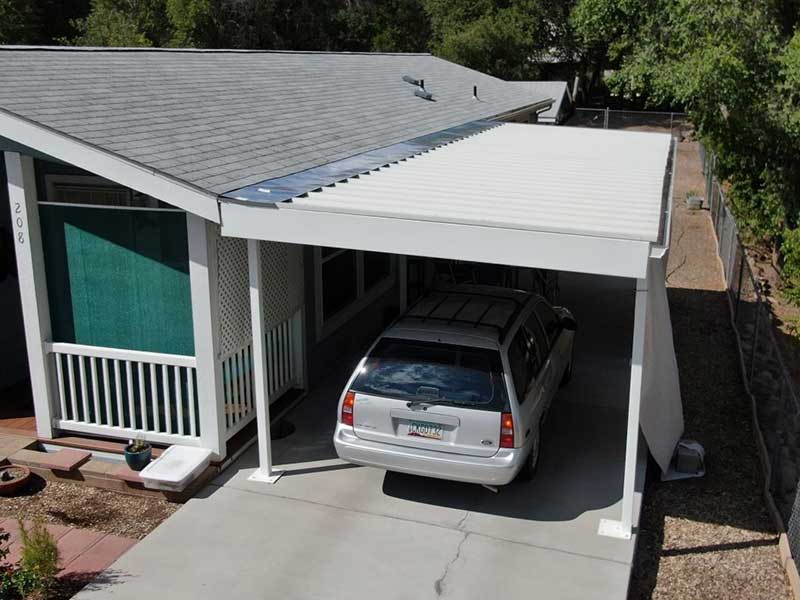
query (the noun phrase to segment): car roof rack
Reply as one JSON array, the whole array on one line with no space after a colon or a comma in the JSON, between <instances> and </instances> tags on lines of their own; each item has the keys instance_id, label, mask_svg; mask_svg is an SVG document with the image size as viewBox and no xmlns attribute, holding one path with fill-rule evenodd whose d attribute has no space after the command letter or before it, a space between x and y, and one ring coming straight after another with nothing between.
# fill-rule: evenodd
<instances>
[{"instance_id":1,"label":"car roof rack","mask_svg":"<svg viewBox=\"0 0 800 600\"><path fill-rule=\"evenodd\" d=\"M498 330L498 341L502 345L511 327L526 304L512 295L493 294L482 291L450 290L433 290L428 294L424 295L418 299L401 319L416 319L423 322L430 321L443 322L447 324L458 324L469 325L476 329L480 326L492 328ZM493 323L483 322L484 317L501 301L513 303L514 308L503 325ZM456 318L470 303L476 297L487 298L491 300L476 320ZM456 311L450 317L438 317L432 315L453 295L466 296L466 299ZM414 315L409 314L414 308L432 294L442 294L442 298L425 314Z\"/></svg>"}]
</instances>

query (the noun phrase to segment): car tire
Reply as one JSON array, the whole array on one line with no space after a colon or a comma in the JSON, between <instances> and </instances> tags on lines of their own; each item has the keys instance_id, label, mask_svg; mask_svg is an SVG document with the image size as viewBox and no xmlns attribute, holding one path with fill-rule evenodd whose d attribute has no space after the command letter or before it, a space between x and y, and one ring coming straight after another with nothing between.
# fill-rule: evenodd
<instances>
[{"instance_id":1,"label":"car tire","mask_svg":"<svg viewBox=\"0 0 800 600\"><path fill-rule=\"evenodd\" d=\"M541 426L537 425L535 432L534 444L523 465L517 476L517 480L525 482L531 481L534 478L540 457L541 437Z\"/></svg>"}]
</instances>

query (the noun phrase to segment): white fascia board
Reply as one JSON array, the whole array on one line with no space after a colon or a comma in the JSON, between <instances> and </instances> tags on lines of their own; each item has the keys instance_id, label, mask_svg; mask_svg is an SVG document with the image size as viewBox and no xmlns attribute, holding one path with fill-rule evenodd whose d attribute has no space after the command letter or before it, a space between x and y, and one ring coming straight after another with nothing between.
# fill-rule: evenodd
<instances>
[{"instance_id":1,"label":"white fascia board","mask_svg":"<svg viewBox=\"0 0 800 600\"><path fill-rule=\"evenodd\" d=\"M199 189L140 164L100 149L92 145L0 109L0 135L64 162L75 166L150 196L216 223L220 222L217 195Z\"/></svg>"},{"instance_id":2,"label":"white fascia board","mask_svg":"<svg viewBox=\"0 0 800 600\"><path fill-rule=\"evenodd\" d=\"M221 231L224 236L438 258L463 260L487 263L634 278L646 277L650 246L649 242L451 223L285 208L275 205L252 205L224 201L221 205L222 225Z\"/></svg>"}]
</instances>

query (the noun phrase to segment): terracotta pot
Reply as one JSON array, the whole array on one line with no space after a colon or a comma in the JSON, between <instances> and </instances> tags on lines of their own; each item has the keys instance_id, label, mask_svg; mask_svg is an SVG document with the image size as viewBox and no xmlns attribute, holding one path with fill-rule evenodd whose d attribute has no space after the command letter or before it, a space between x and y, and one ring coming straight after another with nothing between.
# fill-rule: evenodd
<instances>
[{"instance_id":1,"label":"terracotta pot","mask_svg":"<svg viewBox=\"0 0 800 600\"><path fill-rule=\"evenodd\" d=\"M0 477L3 472L14 470L14 471L21 472L21 476L16 477L8 481L4 481L0 478L0 496L10 496L23 489L30 483L32 475L30 470L24 466L14 465L0 466Z\"/></svg>"}]
</instances>

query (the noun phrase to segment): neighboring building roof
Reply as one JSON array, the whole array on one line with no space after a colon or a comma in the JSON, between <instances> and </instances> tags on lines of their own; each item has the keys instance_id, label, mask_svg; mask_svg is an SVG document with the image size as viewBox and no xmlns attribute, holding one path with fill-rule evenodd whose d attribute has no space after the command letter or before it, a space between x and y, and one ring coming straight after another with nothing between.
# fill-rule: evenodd
<instances>
[{"instance_id":1,"label":"neighboring building roof","mask_svg":"<svg viewBox=\"0 0 800 600\"><path fill-rule=\"evenodd\" d=\"M341 53L0 47L0 112L11 113L208 192L218 194L472 121L523 108L545 99L533 91L425 54L373 54ZM415 87L401 80L403 74L424 81L434 100L426 100L414 95ZM477 86L479 100L473 99L473 86Z\"/></svg>"},{"instance_id":2,"label":"neighboring building roof","mask_svg":"<svg viewBox=\"0 0 800 600\"><path fill-rule=\"evenodd\" d=\"M566 82L562 81L525 81L523 82L509 82L514 85L518 86L533 95L541 97L547 97L551 98L555 101L551 108L539 114L539 122L544 123L553 123L560 124L565 115L571 110L571 100Z\"/></svg>"}]
</instances>

